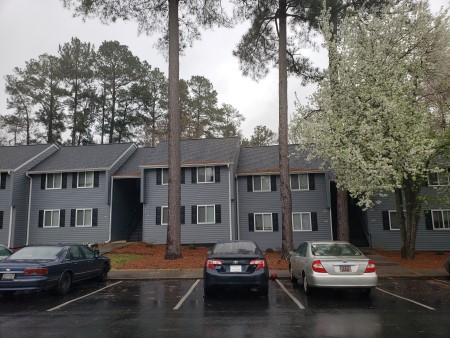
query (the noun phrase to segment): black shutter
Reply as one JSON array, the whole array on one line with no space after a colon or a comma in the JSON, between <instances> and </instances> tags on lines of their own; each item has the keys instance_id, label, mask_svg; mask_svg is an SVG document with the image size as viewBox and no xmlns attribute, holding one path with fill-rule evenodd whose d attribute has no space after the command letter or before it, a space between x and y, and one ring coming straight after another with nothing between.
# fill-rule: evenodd
<instances>
[{"instance_id":1,"label":"black shutter","mask_svg":"<svg viewBox=\"0 0 450 338\"><path fill-rule=\"evenodd\" d=\"M383 226L383 230L390 230L389 217L389 211L382 211L382 218Z\"/></svg>"},{"instance_id":2,"label":"black shutter","mask_svg":"<svg viewBox=\"0 0 450 338\"><path fill-rule=\"evenodd\" d=\"M0 187L1 189L5 189L6 187L6 177L7 173L1 173L1 178Z\"/></svg>"},{"instance_id":3,"label":"black shutter","mask_svg":"<svg viewBox=\"0 0 450 338\"><path fill-rule=\"evenodd\" d=\"M431 210L426 210L424 211L425 221L426 229L429 230L433 230L432 217Z\"/></svg>"},{"instance_id":4,"label":"black shutter","mask_svg":"<svg viewBox=\"0 0 450 338\"><path fill-rule=\"evenodd\" d=\"M247 190L248 192L252 192L253 190L253 176L247 176Z\"/></svg>"},{"instance_id":5,"label":"black shutter","mask_svg":"<svg viewBox=\"0 0 450 338\"><path fill-rule=\"evenodd\" d=\"M161 225L161 207L156 207L156 225ZM159 169L158 170L159 172Z\"/></svg>"},{"instance_id":6,"label":"black shutter","mask_svg":"<svg viewBox=\"0 0 450 338\"><path fill-rule=\"evenodd\" d=\"M194 204L191 208L191 223L193 224L197 224L197 206L195 205Z\"/></svg>"},{"instance_id":7,"label":"black shutter","mask_svg":"<svg viewBox=\"0 0 450 338\"><path fill-rule=\"evenodd\" d=\"M278 220L278 213L272 213L272 225L274 233L275 231L279 231Z\"/></svg>"},{"instance_id":8,"label":"black shutter","mask_svg":"<svg viewBox=\"0 0 450 338\"><path fill-rule=\"evenodd\" d=\"M78 176L77 172L73 172L72 175L72 188L77 188L77 176Z\"/></svg>"},{"instance_id":9,"label":"black shutter","mask_svg":"<svg viewBox=\"0 0 450 338\"><path fill-rule=\"evenodd\" d=\"M76 209L71 209L71 216L70 225L71 227L75 227L76 215Z\"/></svg>"},{"instance_id":10,"label":"black shutter","mask_svg":"<svg viewBox=\"0 0 450 338\"><path fill-rule=\"evenodd\" d=\"M308 174L309 186L309 190L315 190L315 175L314 173L310 173Z\"/></svg>"},{"instance_id":11,"label":"black shutter","mask_svg":"<svg viewBox=\"0 0 450 338\"><path fill-rule=\"evenodd\" d=\"M39 214L38 225L39 228L42 228L43 226L44 210L39 210Z\"/></svg>"},{"instance_id":12,"label":"black shutter","mask_svg":"<svg viewBox=\"0 0 450 338\"><path fill-rule=\"evenodd\" d=\"M248 216L249 230L250 232L254 232L254 215L253 213L249 213Z\"/></svg>"},{"instance_id":13,"label":"black shutter","mask_svg":"<svg viewBox=\"0 0 450 338\"><path fill-rule=\"evenodd\" d=\"M181 170L181 184L185 184L185 171L186 171L184 167L182 167Z\"/></svg>"},{"instance_id":14,"label":"black shutter","mask_svg":"<svg viewBox=\"0 0 450 338\"><path fill-rule=\"evenodd\" d=\"M62 187L63 189L67 188L67 173L62 173Z\"/></svg>"},{"instance_id":15,"label":"black shutter","mask_svg":"<svg viewBox=\"0 0 450 338\"><path fill-rule=\"evenodd\" d=\"M318 226L317 213L315 212L311 212L311 219L312 231L318 231Z\"/></svg>"},{"instance_id":16,"label":"black shutter","mask_svg":"<svg viewBox=\"0 0 450 338\"><path fill-rule=\"evenodd\" d=\"M192 168L191 169L191 175L192 183L197 183L197 169L198 168L194 167Z\"/></svg>"},{"instance_id":17,"label":"black shutter","mask_svg":"<svg viewBox=\"0 0 450 338\"><path fill-rule=\"evenodd\" d=\"M91 211L93 211L92 218L92 226L97 226L98 224L98 210L99 209L95 208Z\"/></svg>"},{"instance_id":18,"label":"black shutter","mask_svg":"<svg viewBox=\"0 0 450 338\"><path fill-rule=\"evenodd\" d=\"M215 222L216 224L221 223L221 205L217 205L219 204L215 205Z\"/></svg>"},{"instance_id":19,"label":"black shutter","mask_svg":"<svg viewBox=\"0 0 450 338\"><path fill-rule=\"evenodd\" d=\"M221 168L220 166L216 166L215 169L215 182L220 182L220 174Z\"/></svg>"},{"instance_id":20,"label":"black shutter","mask_svg":"<svg viewBox=\"0 0 450 338\"><path fill-rule=\"evenodd\" d=\"M46 174L41 174L41 189L45 189L46 187Z\"/></svg>"},{"instance_id":21,"label":"black shutter","mask_svg":"<svg viewBox=\"0 0 450 338\"><path fill-rule=\"evenodd\" d=\"M158 168L157 170L156 168L156 185L161 185L162 183L162 173L163 169L162 168Z\"/></svg>"},{"instance_id":22,"label":"black shutter","mask_svg":"<svg viewBox=\"0 0 450 338\"><path fill-rule=\"evenodd\" d=\"M65 225L65 209L61 209L60 212L60 227L64 227Z\"/></svg>"},{"instance_id":23,"label":"black shutter","mask_svg":"<svg viewBox=\"0 0 450 338\"><path fill-rule=\"evenodd\" d=\"M181 224L185 224L185 206L181 206L180 209L180 222Z\"/></svg>"},{"instance_id":24,"label":"black shutter","mask_svg":"<svg viewBox=\"0 0 450 338\"><path fill-rule=\"evenodd\" d=\"M271 185L271 191L275 191L277 190L276 183L276 175L270 175Z\"/></svg>"},{"instance_id":25,"label":"black shutter","mask_svg":"<svg viewBox=\"0 0 450 338\"><path fill-rule=\"evenodd\" d=\"M0 229L3 229L3 223L4 211L0 211Z\"/></svg>"},{"instance_id":26,"label":"black shutter","mask_svg":"<svg viewBox=\"0 0 450 338\"><path fill-rule=\"evenodd\" d=\"M94 187L99 187L99 173L100 172L96 171L94 173Z\"/></svg>"}]
</instances>

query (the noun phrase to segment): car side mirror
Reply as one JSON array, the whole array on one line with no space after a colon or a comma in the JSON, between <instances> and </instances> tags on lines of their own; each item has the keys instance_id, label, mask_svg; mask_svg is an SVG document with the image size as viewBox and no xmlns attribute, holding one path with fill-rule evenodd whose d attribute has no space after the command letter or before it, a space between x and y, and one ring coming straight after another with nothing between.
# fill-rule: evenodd
<instances>
[{"instance_id":1,"label":"car side mirror","mask_svg":"<svg viewBox=\"0 0 450 338\"><path fill-rule=\"evenodd\" d=\"M99 258L100 254L99 250L94 250L95 256L95 258Z\"/></svg>"},{"instance_id":2,"label":"car side mirror","mask_svg":"<svg viewBox=\"0 0 450 338\"><path fill-rule=\"evenodd\" d=\"M295 256L296 254L297 253L293 251L289 251L289 256Z\"/></svg>"}]
</instances>

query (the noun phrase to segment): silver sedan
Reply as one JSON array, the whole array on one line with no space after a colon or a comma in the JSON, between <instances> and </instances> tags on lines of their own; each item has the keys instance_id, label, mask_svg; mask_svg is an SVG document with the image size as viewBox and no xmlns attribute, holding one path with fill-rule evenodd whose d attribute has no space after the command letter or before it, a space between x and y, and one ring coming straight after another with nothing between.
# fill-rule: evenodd
<instances>
[{"instance_id":1,"label":"silver sedan","mask_svg":"<svg viewBox=\"0 0 450 338\"><path fill-rule=\"evenodd\" d=\"M378 279L374 261L363 255L358 249L348 242L338 241L308 241L302 243L295 251L290 252L289 265L290 276L293 284L300 280L305 293L309 293L312 288L360 288L363 294L369 295L372 288L377 287Z\"/></svg>"}]
</instances>

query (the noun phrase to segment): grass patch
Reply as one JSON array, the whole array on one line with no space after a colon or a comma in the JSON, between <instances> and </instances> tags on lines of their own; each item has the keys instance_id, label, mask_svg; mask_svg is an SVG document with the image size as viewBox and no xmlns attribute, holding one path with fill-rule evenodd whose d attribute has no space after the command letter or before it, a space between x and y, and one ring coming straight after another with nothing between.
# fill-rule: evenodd
<instances>
[{"instance_id":1,"label":"grass patch","mask_svg":"<svg viewBox=\"0 0 450 338\"><path fill-rule=\"evenodd\" d=\"M107 254L107 255L110 259L111 263L111 267L114 269L118 269L123 267L124 266L128 263L132 261L138 260L142 258L142 255L134 254Z\"/></svg>"}]
</instances>

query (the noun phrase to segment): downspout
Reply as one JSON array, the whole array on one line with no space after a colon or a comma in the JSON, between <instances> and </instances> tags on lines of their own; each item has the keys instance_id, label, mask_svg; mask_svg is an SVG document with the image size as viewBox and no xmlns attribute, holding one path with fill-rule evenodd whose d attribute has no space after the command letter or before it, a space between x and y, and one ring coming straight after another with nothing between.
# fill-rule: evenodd
<instances>
[{"instance_id":1,"label":"downspout","mask_svg":"<svg viewBox=\"0 0 450 338\"><path fill-rule=\"evenodd\" d=\"M9 226L8 233L8 243L7 245L9 249L11 246L12 228L13 209L13 183L12 174L11 176L12 171L9 171L7 172L10 177L10 186L11 190L10 195L11 204L10 209Z\"/></svg>"},{"instance_id":2,"label":"downspout","mask_svg":"<svg viewBox=\"0 0 450 338\"><path fill-rule=\"evenodd\" d=\"M30 185L29 196L28 207L27 226L26 245L27 246L29 245L29 241L30 225L31 208L32 194L32 178L27 172L26 175L30 180Z\"/></svg>"},{"instance_id":3,"label":"downspout","mask_svg":"<svg viewBox=\"0 0 450 338\"><path fill-rule=\"evenodd\" d=\"M238 182L238 178L236 175L236 209L237 227L237 239L240 240L240 223L239 206L239 197Z\"/></svg>"},{"instance_id":4,"label":"downspout","mask_svg":"<svg viewBox=\"0 0 450 338\"><path fill-rule=\"evenodd\" d=\"M230 233L230 240L233 240L232 231L232 208L231 189L231 171L230 164L228 164L227 167L228 167L229 179L229 215Z\"/></svg>"},{"instance_id":5,"label":"downspout","mask_svg":"<svg viewBox=\"0 0 450 338\"><path fill-rule=\"evenodd\" d=\"M114 179L111 175L111 200L109 214L109 233L108 240L105 242L107 243L111 242L112 230L112 216L113 198L113 188L114 186L113 181Z\"/></svg>"}]
</instances>

